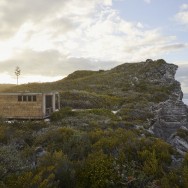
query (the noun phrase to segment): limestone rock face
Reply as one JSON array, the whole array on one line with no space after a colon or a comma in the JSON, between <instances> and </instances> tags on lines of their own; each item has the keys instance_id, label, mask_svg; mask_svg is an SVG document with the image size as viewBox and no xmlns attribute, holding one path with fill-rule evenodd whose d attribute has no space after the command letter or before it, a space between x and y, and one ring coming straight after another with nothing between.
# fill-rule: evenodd
<instances>
[{"instance_id":1,"label":"limestone rock face","mask_svg":"<svg viewBox=\"0 0 188 188\"><path fill-rule=\"evenodd\" d=\"M188 142L184 139L176 135L172 137L169 141L170 144L174 146L179 153L183 155L186 154L187 150L188 152Z\"/></svg>"},{"instance_id":2,"label":"limestone rock face","mask_svg":"<svg viewBox=\"0 0 188 188\"><path fill-rule=\"evenodd\" d=\"M143 64L141 78L142 79L147 80L147 83L150 83L156 86L160 86L162 88L168 86L171 88L167 99L162 102L154 103L151 107L151 111L154 115L154 117L151 121L149 132L153 133L154 135L163 139L175 147L177 151L181 154L185 154L188 150L188 106L184 104L182 100L183 96L183 93L179 82L175 80L175 76L178 66L173 64L169 64L162 60L153 61L149 59ZM153 95L153 97L160 96L158 92Z\"/></svg>"},{"instance_id":3,"label":"limestone rock face","mask_svg":"<svg viewBox=\"0 0 188 188\"><path fill-rule=\"evenodd\" d=\"M155 119L153 125L153 131L156 136L163 138L168 141L169 139L170 141L171 136L176 133L177 129L178 129L183 126L187 128L188 128L188 107L180 100L174 100L170 99L156 106L155 111Z\"/></svg>"},{"instance_id":4,"label":"limestone rock face","mask_svg":"<svg viewBox=\"0 0 188 188\"><path fill-rule=\"evenodd\" d=\"M177 65L167 64L163 64L163 68L159 70L160 74L164 76L160 80L160 84L172 83L174 86L173 92L169 95L169 99L153 106L152 110L154 114L154 118L151 122L151 129L156 136L162 138L168 142L176 148L179 153L183 154L188 151L188 137L186 141L186 139L182 138L177 135L178 130L179 130L183 127L188 130L188 106L184 104L182 100L183 96L181 89L180 83L174 79L175 74L177 69Z\"/></svg>"},{"instance_id":5,"label":"limestone rock face","mask_svg":"<svg viewBox=\"0 0 188 188\"><path fill-rule=\"evenodd\" d=\"M157 60L158 63L162 63L159 65L159 64L155 67L151 66L153 63L155 66L156 62L157 61L153 61L151 60L148 62L147 60L144 66L147 67L151 67L151 69L150 70L145 72L145 74L146 78L150 78L154 81L156 78L158 82L172 82L176 81L174 79L176 72L176 71L178 68L178 66L173 64L169 64L164 61L165 60L159 59L161 60Z\"/></svg>"}]
</instances>

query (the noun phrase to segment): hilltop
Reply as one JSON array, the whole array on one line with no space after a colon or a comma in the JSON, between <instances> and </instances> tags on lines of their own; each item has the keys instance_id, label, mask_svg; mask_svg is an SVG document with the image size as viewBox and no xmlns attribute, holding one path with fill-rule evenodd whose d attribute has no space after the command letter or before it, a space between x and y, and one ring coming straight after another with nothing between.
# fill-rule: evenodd
<instances>
[{"instance_id":1,"label":"hilltop","mask_svg":"<svg viewBox=\"0 0 188 188\"><path fill-rule=\"evenodd\" d=\"M134 100L138 100L138 96L144 99L144 97L147 101L156 102L164 101L169 98L169 96L176 88L181 87L179 83L173 79L177 66L168 64L163 60L151 61L153 60L147 60L146 62L132 63L126 63L118 66L110 70L88 71L76 71L65 78L61 80L55 82L47 83L33 83L16 86L10 88L4 91L9 91L13 92L18 91L50 91L54 90L62 92L62 98L66 99L67 95L70 99L70 95L77 95L81 96L83 91L84 96L98 97L105 96L111 97L122 98L126 101Z\"/></svg>"}]
</instances>

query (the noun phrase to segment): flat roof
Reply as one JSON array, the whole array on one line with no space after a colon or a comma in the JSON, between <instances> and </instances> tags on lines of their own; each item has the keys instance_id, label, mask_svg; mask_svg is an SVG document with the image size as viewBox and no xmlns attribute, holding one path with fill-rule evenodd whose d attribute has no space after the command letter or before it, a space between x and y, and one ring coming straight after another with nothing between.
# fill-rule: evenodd
<instances>
[{"instance_id":1,"label":"flat roof","mask_svg":"<svg viewBox=\"0 0 188 188\"><path fill-rule=\"evenodd\" d=\"M54 92L0 92L0 95L36 95L49 94L60 93L58 92L52 91Z\"/></svg>"}]
</instances>

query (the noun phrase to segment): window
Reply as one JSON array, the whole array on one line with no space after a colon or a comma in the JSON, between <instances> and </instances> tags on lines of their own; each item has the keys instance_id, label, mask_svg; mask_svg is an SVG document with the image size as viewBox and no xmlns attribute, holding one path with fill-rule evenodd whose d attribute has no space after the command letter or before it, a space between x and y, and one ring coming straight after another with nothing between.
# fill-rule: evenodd
<instances>
[{"instance_id":1,"label":"window","mask_svg":"<svg viewBox=\"0 0 188 188\"><path fill-rule=\"evenodd\" d=\"M18 96L18 101L22 101L22 96Z\"/></svg>"},{"instance_id":2,"label":"window","mask_svg":"<svg viewBox=\"0 0 188 188\"><path fill-rule=\"evenodd\" d=\"M32 95L31 97L29 94L28 99L29 102L32 101Z\"/></svg>"},{"instance_id":3,"label":"window","mask_svg":"<svg viewBox=\"0 0 188 188\"><path fill-rule=\"evenodd\" d=\"M19 95L18 97L18 101L21 102L36 102L37 100L36 95L22 95L24 96Z\"/></svg>"},{"instance_id":4,"label":"window","mask_svg":"<svg viewBox=\"0 0 188 188\"><path fill-rule=\"evenodd\" d=\"M36 101L36 96L34 94L33 99L33 101Z\"/></svg>"},{"instance_id":5,"label":"window","mask_svg":"<svg viewBox=\"0 0 188 188\"><path fill-rule=\"evenodd\" d=\"M27 96L23 96L23 101L27 101Z\"/></svg>"}]
</instances>

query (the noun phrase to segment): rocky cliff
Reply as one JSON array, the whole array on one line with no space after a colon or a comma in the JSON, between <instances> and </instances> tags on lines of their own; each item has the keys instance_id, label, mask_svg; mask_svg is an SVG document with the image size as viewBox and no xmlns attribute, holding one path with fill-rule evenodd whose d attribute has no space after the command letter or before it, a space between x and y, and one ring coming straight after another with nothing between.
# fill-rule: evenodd
<instances>
[{"instance_id":1,"label":"rocky cliff","mask_svg":"<svg viewBox=\"0 0 188 188\"><path fill-rule=\"evenodd\" d=\"M181 90L180 83L178 82L174 79L176 71L178 67L176 65L170 64L165 63L157 69L153 70L152 73L153 74L149 73L150 79L151 77L151 82L159 82L159 84L164 85L169 83L173 83L174 87L167 100L159 103L152 106L152 112L154 113L154 117L151 122L151 126L150 128L156 136L162 138L166 141L173 145L177 150L179 153L184 154L188 151L188 116L188 106L184 104L182 100L183 96L183 94ZM156 76L152 76L154 75L159 75L159 79L155 79ZM145 74L148 75L148 73Z\"/></svg>"},{"instance_id":2,"label":"rocky cliff","mask_svg":"<svg viewBox=\"0 0 188 188\"><path fill-rule=\"evenodd\" d=\"M188 106L184 104L178 94L173 94L173 97L168 99L167 101L163 102L160 103L153 108L153 113L154 111L155 117L151 123L152 129L154 134L159 137L162 138L171 144L176 148L179 153L184 154L188 151L188 144L187 140L188 132ZM180 94L181 90L179 90ZM181 133L183 134L178 134Z\"/></svg>"}]
</instances>

